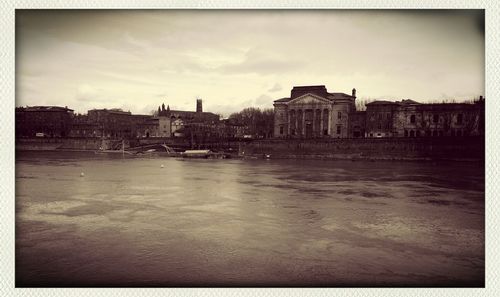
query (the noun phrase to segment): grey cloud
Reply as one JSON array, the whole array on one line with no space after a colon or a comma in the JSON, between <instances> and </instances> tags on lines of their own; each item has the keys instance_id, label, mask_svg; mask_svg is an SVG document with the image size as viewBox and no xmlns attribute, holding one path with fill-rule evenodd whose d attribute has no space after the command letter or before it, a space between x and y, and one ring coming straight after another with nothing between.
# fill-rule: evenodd
<instances>
[{"instance_id":1,"label":"grey cloud","mask_svg":"<svg viewBox=\"0 0 500 297\"><path fill-rule=\"evenodd\" d=\"M102 89L97 89L89 85L85 84L83 84L78 87L76 91L75 99L78 101L90 102L92 101L97 102L103 99L101 97L102 95Z\"/></svg>"},{"instance_id":2,"label":"grey cloud","mask_svg":"<svg viewBox=\"0 0 500 297\"><path fill-rule=\"evenodd\" d=\"M282 86L278 83L276 83L273 87L268 90L268 92L276 92L282 90Z\"/></svg>"},{"instance_id":3,"label":"grey cloud","mask_svg":"<svg viewBox=\"0 0 500 297\"><path fill-rule=\"evenodd\" d=\"M269 96L262 94L264 95L261 95L254 100L254 104L260 107L261 106L265 105L266 106L272 106L272 103L274 99Z\"/></svg>"},{"instance_id":4,"label":"grey cloud","mask_svg":"<svg viewBox=\"0 0 500 297\"><path fill-rule=\"evenodd\" d=\"M251 73L267 75L265 74L278 74L291 71L301 67L302 63L296 60L286 59L281 55L257 49L253 49L248 51L245 57L245 60L239 63L231 63L217 68L218 71L223 73L240 74L246 74Z\"/></svg>"}]
</instances>

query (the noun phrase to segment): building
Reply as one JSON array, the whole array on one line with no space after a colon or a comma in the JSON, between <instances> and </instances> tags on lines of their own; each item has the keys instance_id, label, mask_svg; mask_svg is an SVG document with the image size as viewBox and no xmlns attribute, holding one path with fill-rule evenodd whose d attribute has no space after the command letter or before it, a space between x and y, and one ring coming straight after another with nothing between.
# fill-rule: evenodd
<instances>
[{"instance_id":1,"label":"building","mask_svg":"<svg viewBox=\"0 0 500 297\"><path fill-rule=\"evenodd\" d=\"M132 131L132 135L136 137L136 138L140 138L159 137L159 130L158 119L150 115L137 115L131 114L132 125L131 129Z\"/></svg>"},{"instance_id":2,"label":"building","mask_svg":"<svg viewBox=\"0 0 500 297\"><path fill-rule=\"evenodd\" d=\"M367 104L366 117L366 137L420 137L473 136L484 135L484 100L482 96L478 100L472 103L436 103L424 104L408 99L396 102L384 101L375 101Z\"/></svg>"},{"instance_id":3,"label":"building","mask_svg":"<svg viewBox=\"0 0 500 297\"><path fill-rule=\"evenodd\" d=\"M33 106L31 107L17 107L15 110L15 117L16 129L15 133L16 137L67 137L70 133L73 115L73 110L66 107L52 106Z\"/></svg>"},{"instance_id":4,"label":"building","mask_svg":"<svg viewBox=\"0 0 500 297\"><path fill-rule=\"evenodd\" d=\"M424 104L409 99L393 102L394 101L379 100L366 104L366 111L357 111L355 106L356 92L354 88L351 95L343 93L329 93L324 85L317 86L297 86L292 89L290 97L282 98L274 101L274 136L280 138L354 138L363 137L374 138L397 137L435 137L456 136L454 137L484 135L484 120L485 116L484 105L484 99L481 95L477 101L470 103L434 103Z\"/></svg>"},{"instance_id":5,"label":"building","mask_svg":"<svg viewBox=\"0 0 500 297\"><path fill-rule=\"evenodd\" d=\"M280 138L325 138L329 137L340 138L353 137L354 129L350 125L350 117L356 113L355 103L356 95L356 91L354 88L351 95L343 93L329 93L324 85L317 86L295 86L291 91L290 97L282 98L274 101L275 118L274 123L274 136ZM357 130L361 134L361 127Z\"/></svg>"},{"instance_id":6,"label":"building","mask_svg":"<svg viewBox=\"0 0 500 297\"><path fill-rule=\"evenodd\" d=\"M103 137L116 139L119 138L130 138L133 134L133 121L131 112L126 112L117 108L112 109L94 109L88 111L88 121L98 125L100 133Z\"/></svg>"},{"instance_id":7,"label":"building","mask_svg":"<svg viewBox=\"0 0 500 297\"><path fill-rule=\"evenodd\" d=\"M202 103L202 99L196 99L196 111L189 111L171 110L168 104L166 108L164 102L158 109L157 116L159 120L159 130L162 137L171 137L178 136L182 135L181 131L182 131L185 125L196 123L201 124L208 124L213 125L219 122L219 116L213 113L209 112L203 112Z\"/></svg>"},{"instance_id":8,"label":"building","mask_svg":"<svg viewBox=\"0 0 500 297\"><path fill-rule=\"evenodd\" d=\"M366 123L366 111L356 111L352 113L351 113L349 117L349 121L350 133L349 135L352 135L353 138L360 138L365 137Z\"/></svg>"},{"instance_id":9,"label":"building","mask_svg":"<svg viewBox=\"0 0 500 297\"><path fill-rule=\"evenodd\" d=\"M395 102L387 101L383 100L379 100L366 104L365 125L365 137L390 137L397 136L397 133L394 128L394 120L399 104ZM407 103L408 106L413 105L413 101ZM400 104L406 104L405 102Z\"/></svg>"},{"instance_id":10,"label":"building","mask_svg":"<svg viewBox=\"0 0 500 297\"><path fill-rule=\"evenodd\" d=\"M98 137L102 137L102 131L101 127L98 123L89 121L88 115L75 115L72 120L71 127L70 131L68 136L78 138L78 137L85 138Z\"/></svg>"}]
</instances>

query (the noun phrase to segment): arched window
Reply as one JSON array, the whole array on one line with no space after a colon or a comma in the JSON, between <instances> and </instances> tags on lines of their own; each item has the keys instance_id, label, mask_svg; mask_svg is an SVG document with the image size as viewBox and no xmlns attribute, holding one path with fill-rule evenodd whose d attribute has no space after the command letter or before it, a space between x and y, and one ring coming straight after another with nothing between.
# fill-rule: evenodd
<instances>
[{"instance_id":1,"label":"arched window","mask_svg":"<svg viewBox=\"0 0 500 297\"><path fill-rule=\"evenodd\" d=\"M408 137L408 132L406 129L404 132L404 136L407 137Z\"/></svg>"},{"instance_id":2,"label":"arched window","mask_svg":"<svg viewBox=\"0 0 500 297\"><path fill-rule=\"evenodd\" d=\"M415 137L415 132L416 131L412 130L410 132L410 137Z\"/></svg>"},{"instance_id":3,"label":"arched window","mask_svg":"<svg viewBox=\"0 0 500 297\"><path fill-rule=\"evenodd\" d=\"M411 115L410 118L410 123L415 123L416 120L415 115Z\"/></svg>"}]
</instances>

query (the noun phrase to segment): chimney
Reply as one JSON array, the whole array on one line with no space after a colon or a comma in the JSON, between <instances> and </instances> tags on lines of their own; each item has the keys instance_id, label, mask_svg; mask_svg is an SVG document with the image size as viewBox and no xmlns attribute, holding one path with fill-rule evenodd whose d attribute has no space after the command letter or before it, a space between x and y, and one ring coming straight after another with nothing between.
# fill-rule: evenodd
<instances>
[{"instance_id":1,"label":"chimney","mask_svg":"<svg viewBox=\"0 0 500 297\"><path fill-rule=\"evenodd\" d=\"M352 90L352 96L355 97L356 97L356 90L354 87Z\"/></svg>"},{"instance_id":2,"label":"chimney","mask_svg":"<svg viewBox=\"0 0 500 297\"><path fill-rule=\"evenodd\" d=\"M196 111L197 113L201 113L203 112L202 105L202 99L197 99L196 102Z\"/></svg>"}]
</instances>

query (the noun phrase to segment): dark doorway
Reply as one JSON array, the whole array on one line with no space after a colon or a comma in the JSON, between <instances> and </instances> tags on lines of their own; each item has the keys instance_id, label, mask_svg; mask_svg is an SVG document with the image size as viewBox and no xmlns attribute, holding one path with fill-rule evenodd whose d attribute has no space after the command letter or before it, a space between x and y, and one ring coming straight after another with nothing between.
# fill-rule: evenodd
<instances>
[{"instance_id":1,"label":"dark doorway","mask_svg":"<svg viewBox=\"0 0 500 297\"><path fill-rule=\"evenodd\" d=\"M306 124L305 129L306 127L306 138L311 138L313 135L313 126L311 122L307 121Z\"/></svg>"}]
</instances>

